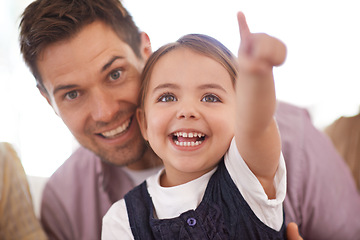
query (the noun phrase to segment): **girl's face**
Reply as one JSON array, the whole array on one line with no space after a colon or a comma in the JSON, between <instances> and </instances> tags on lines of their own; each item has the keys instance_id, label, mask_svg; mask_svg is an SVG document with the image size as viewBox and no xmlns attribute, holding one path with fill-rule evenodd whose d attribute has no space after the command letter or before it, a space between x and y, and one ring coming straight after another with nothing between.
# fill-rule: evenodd
<instances>
[{"instance_id":1,"label":"girl's face","mask_svg":"<svg viewBox=\"0 0 360 240\"><path fill-rule=\"evenodd\" d=\"M145 114L138 113L141 128L143 135L158 156L163 160L166 170L165 174L161 178L161 186L173 186L185 183L199 177L214 168L227 150L234 134L235 116L235 91L229 74L221 64L210 58L185 48L178 48L164 55L154 66L145 100L144 108Z\"/></svg>"}]
</instances>

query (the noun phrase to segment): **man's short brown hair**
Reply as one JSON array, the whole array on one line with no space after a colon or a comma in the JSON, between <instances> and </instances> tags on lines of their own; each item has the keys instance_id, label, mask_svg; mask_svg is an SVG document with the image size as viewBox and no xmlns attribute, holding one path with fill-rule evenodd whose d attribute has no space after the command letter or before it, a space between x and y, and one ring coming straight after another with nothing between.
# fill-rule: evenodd
<instances>
[{"instance_id":1,"label":"man's short brown hair","mask_svg":"<svg viewBox=\"0 0 360 240\"><path fill-rule=\"evenodd\" d=\"M36 79L39 88L46 91L37 67L36 62L39 56L44 49L51 44L74 37L83 27L97 20L99 20L110 26L114 30L121 40L128 44L132 49L137 57L141 58L140 47L141 42L139 29L134 22L132 17L118 0L36 0L29 5L23 12L20 24L20 48L25 62L28 66Z\"/></svg>"}]
</instances>

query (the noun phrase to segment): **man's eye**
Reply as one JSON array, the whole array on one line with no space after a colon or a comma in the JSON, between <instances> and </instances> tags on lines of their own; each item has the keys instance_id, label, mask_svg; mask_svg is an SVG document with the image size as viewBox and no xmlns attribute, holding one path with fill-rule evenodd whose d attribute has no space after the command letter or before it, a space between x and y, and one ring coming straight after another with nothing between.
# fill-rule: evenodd
<instances>
[{"instance_id":1,"label":"man's eye","mask_svg":"<svg viewBox=\"0 0 360 240\"><path fill-rule=\"evenodd\" d=\"M220 98L214 94L208 94L204 96L201 100L203 102L221 102Z\"/></svg>"},{"instance_id":2,"label":"man's eye","mask_svg":"<svg viewBox=\"0 0 360 240\"><path fill-rule=\"evenodd\" d=\"M177 101L176 97L174 95L170 94L166 93L168 94L164 94L159 97L158 102L170 102Z\"/></svg>"},{"instance_id":3,"label":"man's eye","mask_svg":"<svg viewBox=\"0 0 360 240\"><path fill-rule=\"evenodd\" d=\"M114 81L115 80L119 79L121 75L122 71L121 70L117 70L110 73L110 80Z\"/></svg>"},{"instance_id":4,"label":"man's eye","mask_svg":"<svg viewBox=\"0 0 360 240\"><path fill-rule=\"evenodd\" d=\"M66 93L65 97L70 100L72 100L78 97L79 93L76 91L73 91Z\"/></svg>"}]
</instances>

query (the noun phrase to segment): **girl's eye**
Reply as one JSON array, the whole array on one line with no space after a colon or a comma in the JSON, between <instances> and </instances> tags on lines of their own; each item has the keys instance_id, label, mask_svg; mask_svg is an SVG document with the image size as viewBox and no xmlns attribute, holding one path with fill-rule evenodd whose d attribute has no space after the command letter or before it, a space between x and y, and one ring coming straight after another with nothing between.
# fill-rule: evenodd
<instances>
[{"instance_id":1,"label":"girl's eye","mask_svg":"<svg viewBox=\"0 0 360 240\"><path fill-rule=\"evenodd\" d=\"M214 94L207 94L200 100L203 102L221 102L220 98Z\"/></svg>"},{"instance_id":2,"label":"girl's eye","mask_svg":"<svg viewBox=\"0 0 360 240\"><path fill-rule=\"evenodd\" d=\"M117 70L110 73L110 80L114 81L115 80L119 79L121 76L122 71L121 70Z\"/></svg>"},{"instance_id":3,"label":"girl's eye","mask_svg":"<svg viewBox=\"0 0 360 240\"><path fill-rule=\"evenodd\" d=\"M162 95L158 98L158 102L172 102L177 101L176 97L173 95L169 93L167 93Z\"/></svg>"},{"instance_id":4,"label":"girl's eye","mask_svg":"<svg viewBox=\"0 0 360 240\"><path fill-rule=\"evenodd\" d=\"M78 92L74 90L75 91L71 91L65 94L65 97L70 100L76 99L78 97L79 93Z\"/></svg>"}]
</instances>

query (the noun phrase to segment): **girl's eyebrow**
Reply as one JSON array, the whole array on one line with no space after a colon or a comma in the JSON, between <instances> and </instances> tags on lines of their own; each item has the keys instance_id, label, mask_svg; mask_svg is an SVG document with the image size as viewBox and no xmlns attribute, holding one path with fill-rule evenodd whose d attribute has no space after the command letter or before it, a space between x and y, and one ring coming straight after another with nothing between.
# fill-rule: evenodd
<instances>
[{"instance_id":1,"label":"girl's eyebrow","mask_svg":"<svg viewBox=\"0 0 360 240\"><path fill-rule=\"evenodd\" d=\"M217 89L222 91L226 93L227 91L221 85L213 83L208 83L210 84L203 84L197 87L199 90L212 89ZM170 83L166 83L156 86L153 90L153 92L163 89L167 88L172 89L180 89L180 86L176 84Z\"/></svg>"},{"instance_id":2,"label":"girl's eyebrow","mask_svg":"<svg viewBox=\"0 0 360 240\"><path fill-rule=\"evenodd\" d=\"M199 86L198 89L204 90L205 89L217 89L222 91L226 93L227 92L221 85L213 83L208 83L210 84L204 84Z\"/></svg>"},{"instance_id":3,"label":"girl's eyebrow","mask_svg":"<svg viewBox=\"0 0 360 240\"><path fill-rule=\"evenodd\" d=\"M155 92L155 91L167 88L174 89L180 89L180 88L177 84L169 83L164 83L166 84L161 84L157 86L153 89L153 92Z\"/></svg>"}]
</instances>

